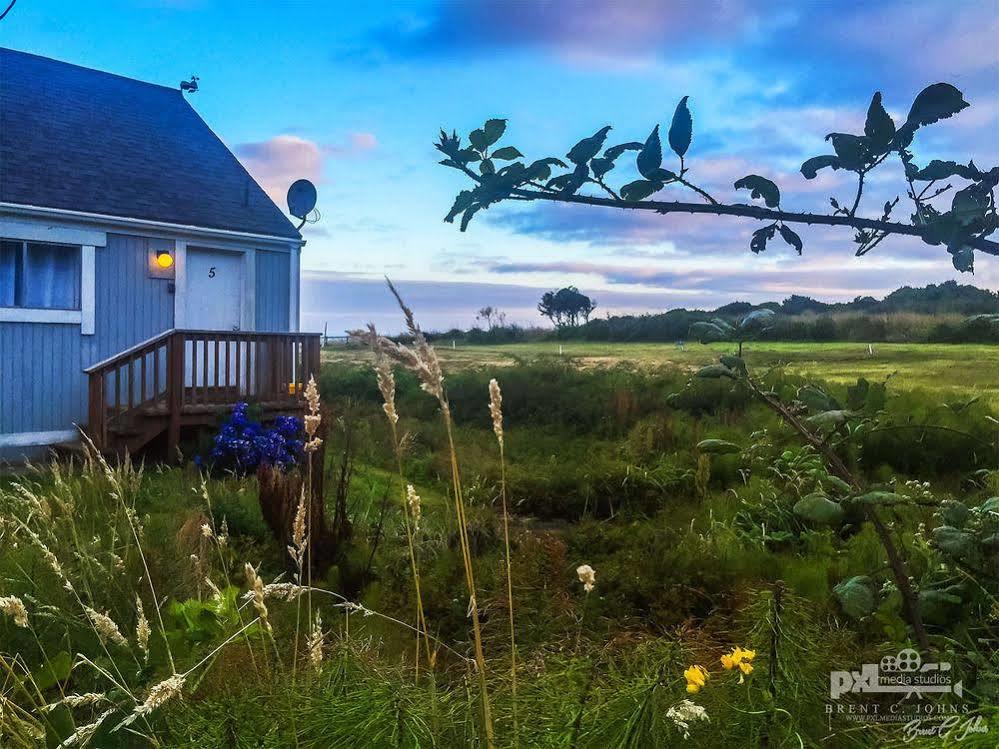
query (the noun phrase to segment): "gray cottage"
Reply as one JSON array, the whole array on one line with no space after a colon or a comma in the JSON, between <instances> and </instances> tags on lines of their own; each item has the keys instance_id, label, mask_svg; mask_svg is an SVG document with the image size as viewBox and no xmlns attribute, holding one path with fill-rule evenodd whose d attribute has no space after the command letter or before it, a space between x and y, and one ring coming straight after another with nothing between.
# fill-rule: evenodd
<instances>
[{"instance_id":1,"label":"gray cottage","mask_svg":"<svg viewBox=\"0 0 999 749\"><path fill-rule=\"evenodd\" d=\"M299 257L304 242L298 231L188 103L181 91L0 47L0 458L15 458L44 446L78 440L80 427L104 450L137 450L158 439L172 452L184 427L212 423L238 400L252 400L273 413L299 410L304 382L318 367L319 337L299 333Z\"/></svg>"}]
</instances>

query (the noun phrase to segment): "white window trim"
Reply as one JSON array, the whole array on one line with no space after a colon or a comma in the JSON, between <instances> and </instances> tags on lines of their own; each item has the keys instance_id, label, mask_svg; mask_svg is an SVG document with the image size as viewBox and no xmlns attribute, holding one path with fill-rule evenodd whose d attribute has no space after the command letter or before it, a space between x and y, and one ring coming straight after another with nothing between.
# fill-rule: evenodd
<instances>
[{"instance_id":1,"label":"white window trim","mask_svg":"<svg viewBox=\"0 0 999 749\"><path fill-rule=\"evenodd\" d=\"M0 232L4 240L64 244L68 246L79 247L81 267L80 278L80 309L75 310L17 307L0 307L0 322L55 324L80 324L82 335L95 335L96 271L95 255L97 243L103 247L106 243L106 233L49 226L39 226L21 222L5 222Z\"/></svg>"}]
</instances>

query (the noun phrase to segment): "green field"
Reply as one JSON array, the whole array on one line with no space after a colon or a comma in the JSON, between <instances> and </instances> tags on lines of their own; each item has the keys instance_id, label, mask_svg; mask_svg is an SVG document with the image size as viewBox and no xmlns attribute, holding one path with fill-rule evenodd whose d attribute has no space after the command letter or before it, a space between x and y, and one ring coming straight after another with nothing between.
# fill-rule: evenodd
<instances>
[{"instance_id":1,"label":"green field","mask_svg":"<svg viewBox=\"0 0 999 749\"><path fill-rule=\"evenodd\" d=\"M744 355L750 367L765 368L783 364L792 372L838 384L852 382L861 376L875 381L893 374L892 385L898 389L932 391L943 400L979 398L985 403L999 407L999 346L971 344L872 344L873 355L864 343L758 343L745 344ZM692 370L715 361L719 355L732 350L732 344L686 344L683 350L672 344L640 343L540 342L489 346L459 345L452 347L439 342L439 354L449 369L489 366L507 366L561 356L585 366L609 365L626 362L642 367L677 366ZM356 361L365 359L367 353L355 348L326 348L323 361Z\"/></svg>"}]
</instances>

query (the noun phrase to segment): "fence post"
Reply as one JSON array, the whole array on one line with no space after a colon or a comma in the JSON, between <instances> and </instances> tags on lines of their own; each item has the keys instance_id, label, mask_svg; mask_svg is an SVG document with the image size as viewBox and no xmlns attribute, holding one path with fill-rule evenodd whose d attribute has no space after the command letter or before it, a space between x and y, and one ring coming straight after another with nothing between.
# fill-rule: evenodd
<instances>
[{"instance_id":1,"label":"fence post","mask_svg":"<svg viewBox=\"0 0 999 749\"><path fill-rule=\"evenodd\" d=\"M167 461L172 461L176 459L180 441L181 419L181 413L183 402L184 374L184 335L175 333L168 339L167 350L167 398L169 418L167 440Z\"/></svg>"}]
</instances>

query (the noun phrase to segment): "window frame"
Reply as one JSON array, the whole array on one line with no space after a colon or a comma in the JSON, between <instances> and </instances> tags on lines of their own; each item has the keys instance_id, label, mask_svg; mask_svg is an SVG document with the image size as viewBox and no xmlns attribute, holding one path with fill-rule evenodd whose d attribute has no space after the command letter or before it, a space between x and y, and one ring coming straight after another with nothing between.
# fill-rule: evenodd
<instances>
[{"instance_id":1,"label":"window frame","mask_svg":"<svg viewBox=\"0 0 999 749\"><path fill-rule=\"evenodd\" d=\"M0 243L20 245L20 273L15 272L14 305L0 305L0 308L35 310L50 310L64 312L79 312L82 308L82 246L73 244L53 242L46 242L24 239L15 239L0 236ZM57 306L34 306L23 303L23 299L27 296L27 289L30 283L29 274L30 261L29 255L33 246L43 246L63 248L74 255L73 260L79 264L74 270L79 283L74 292L74 299L76 306L69 307ZM22 298L22 303L18 305L18 296ZM20 288L16 285L20 280Z\"/></svg>"},{"instance_id":2,"label":"window frame","mask_svg":"<svg viewBox=\"0 0 999 749\"><path fill-rule=\"evenodd\" d=\"M80 325L82 335L93 335L95 331L95 246L69 241L60 241L61 237L49 237L41 238L30 235L34 232L15 232L0 237L3 241L20 244L22 275L27 272L26 266L28 246L36 244L53 245L73 248L78 253L79 263L79 273L78 306L74 309L18 306L0 306L0 322L51 324L67 324Z\"/></svg>"}]
</instances>

